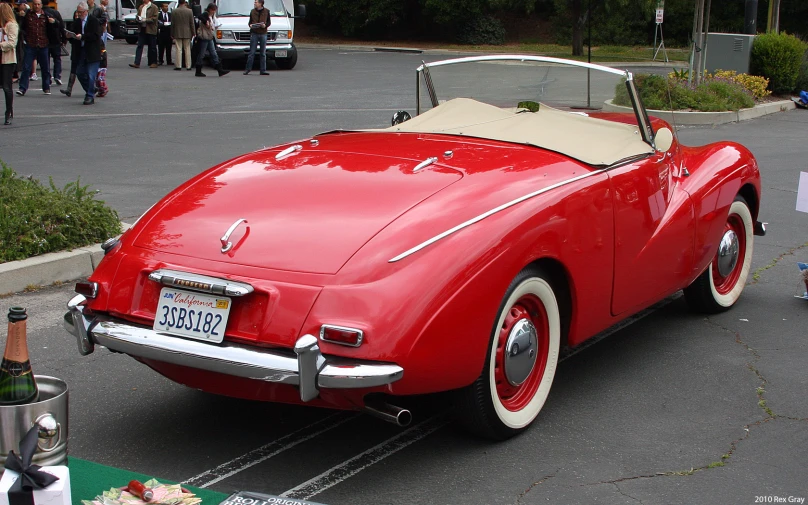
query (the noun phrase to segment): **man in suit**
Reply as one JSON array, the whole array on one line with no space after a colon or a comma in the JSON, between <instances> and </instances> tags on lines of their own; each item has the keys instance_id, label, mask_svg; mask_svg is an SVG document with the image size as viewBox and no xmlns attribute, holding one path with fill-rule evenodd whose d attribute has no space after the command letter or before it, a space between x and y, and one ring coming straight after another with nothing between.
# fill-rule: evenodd
<instances>
[{"instance_id":1,"label":"man in suit","mask_svg":"<svg viewBox=\"0 0 808 505\"><path fill-rule=\"evenodd\" d=\"M140 64L144 45L148 44L148 53L147 60L150 68L157 68L157 49L156 45L157 41L158 25L158 18L159 10L157 6L149 0L145 0L137 6L137 19L140 24L140 30L134 63L128 65L133 68L140 68Z\"/></svg>"},{"instance_id":2,"label":"man in suit","mask_svg":"<svg viewBox=\"0 0 808 505\"><path fill-rule=\"evenodd\" d=\"M169 3L162 3L158 15L158 37L157 41L158 47L158 65L163 65L164 61L168 65L173 65L172 61L171 48L172 44L171 35L172 13L168 12Z\"/></svg>"},{"instance_id":3,"label":"man in suit","mask_svg":"<svg viewBox=\"0 0 808 505\"><path fill-rule=\"evenodd\" d=\"M193 12L188 6L186 0L178 0L178 6L172 13L171 37L173 37L176 49L176 55L177 65L174 70L181 70L184 65L187 70L191 70L191 40L195 33L195 26Z\"/></svg>"},{"instance_id":4,"label":"man in suit","mask_svg":"<svg viewBox=\"0 0 808 505\"><path fill-rule=\"evenodd\" d=\"M56 21L48 23L46 31L49 44L49 54L53 61L52 75L52 79L57 85L61 86L62 82L61 78L62 74L61 48L67 42L64 36L65 24L61 15L58 10L48 7L44 7L43 10L48 18L52 18Z\"/></svg>"},{"instance_id":5,"label":"man in suit","mask_svg":"<svg viewBox=\"0 0 808 505\"><path fill-rule=\"evenodd\" d=\"M77 77L85 93L84 105L94 104L95 88L95 83L101 59L101 28L98 19L88 14L88 5L83 1L78 4L76 11L77 18L73 21L70 31L76 35L67 34L72 46L71 60L75 60Z\"/></svg>"}]
</instances>

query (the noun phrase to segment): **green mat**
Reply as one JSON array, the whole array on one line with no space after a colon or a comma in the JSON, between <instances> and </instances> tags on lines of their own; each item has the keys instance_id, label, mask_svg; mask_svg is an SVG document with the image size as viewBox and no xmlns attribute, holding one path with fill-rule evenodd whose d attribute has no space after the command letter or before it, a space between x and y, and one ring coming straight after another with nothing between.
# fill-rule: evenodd
<instances>
[{"instance_id":1,"label":"green mat","mask_svg":"<svg viewBox=\"0 0 808 505\"><path fill-rule=\"evenodd\" d=\"M177 483L158 477L131 472L68 456L68 465L70 472L70 478L72 501L73 505L80 505L82 500L91 500L109 488L126 486L133 479L143 482L155 477L160 483L172 484ZM229 495L221 493L189 486L183 486L202 499L203 505L218 505Z\"/></svg>"}]
</instances>

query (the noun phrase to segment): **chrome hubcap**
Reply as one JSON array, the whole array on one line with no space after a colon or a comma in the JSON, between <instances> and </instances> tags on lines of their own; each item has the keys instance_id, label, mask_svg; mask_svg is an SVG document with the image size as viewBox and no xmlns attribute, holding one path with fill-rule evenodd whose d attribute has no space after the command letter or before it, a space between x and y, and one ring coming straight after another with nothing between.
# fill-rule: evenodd
<instances>
[{"instance_id":1,"label":"chrome hubcap","mask_svg":"<svg viewBox=\"0 0 808 505\"><path fill-rule=\"evenodd\" d=\"M717 263L719 274L723 277L727 277L734 269L737 264L739 253L739 242L737 234L732 230L727 230L723 236L719 245L717 257Z\"/></svg>"},{"instance_id":2,"label":"chrome hubcap","mask_svg":"<svg viewBox=\"0 0 808 505\"><path fill-rule=\"evenodd\" d=\"M538 340L537 331L533 323L527 319L522 319L513 326L506 342L504 363L505 375L509 383L514 386L522 384L529 376L536 362L538 351Z\"/></svg>"}]
</instances>

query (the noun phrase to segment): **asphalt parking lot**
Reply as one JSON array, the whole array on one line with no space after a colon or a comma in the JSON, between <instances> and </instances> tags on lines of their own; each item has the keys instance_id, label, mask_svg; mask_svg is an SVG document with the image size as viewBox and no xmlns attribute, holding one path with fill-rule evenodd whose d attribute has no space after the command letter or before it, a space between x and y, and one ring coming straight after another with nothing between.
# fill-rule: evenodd
<instances>
[{"instance_id":1,"label":"asphalt parking lot","mask_svg":"<svg viewBox=\"0 0 808 505\"><path fill-rule=\"evenodd\" d=\"M808 113L794 109L749 121L712 127L681 127L677 135L688 146L728 139L747 145L760 162L763 181L761 220L769 222L769 233L756 239L752 275L739 303L730 312L708 317L691 314L682 299L674 297L642 313L560 364L550 398L530 431L504 443L491 443L470 437L447 422L440 397L409 400L416 420L403 430L366 415L236 400L208 395L170 382L128 357L100 350L84 358L77 353L75 341L60 326L72 285L55 286L2 298L2 306L23 305L29 308L29 344L35 373L62 377L70 386L70 455L84 459L225 492L247 490L302 498L325 504L628 504L718 504L799 503L808 497L808 302L793 297L801 291L795 261L808 261L808 215L794 211L799 171L808 171L804 145ZM334 129L386 126L393 111L414 108L414 71L422 59L444 59L447 55L301 48L298 66L290 72L271 69L269 78L235 72L225 77L193 78L193 72L128 67L135 47L117 41L110 47L109 94L91 106L81 106L81 94L45 96L32 87L24 98L15 97L15 125L0 130L0 158L18 172L62 185L77 179L92 185L126 222L136 218L165 193L199 171L244 152Z\"/></svg>"}]
</instances>

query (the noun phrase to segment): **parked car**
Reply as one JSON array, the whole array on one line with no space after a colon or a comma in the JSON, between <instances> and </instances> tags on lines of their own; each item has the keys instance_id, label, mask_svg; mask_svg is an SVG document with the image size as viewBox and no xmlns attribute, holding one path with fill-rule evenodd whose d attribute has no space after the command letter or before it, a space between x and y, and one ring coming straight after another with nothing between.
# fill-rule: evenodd
<instances>
[{"instance_id":1,"label":"parked car","mask_svg":"<svg viewBox=\"0 0 808 505\"><path fill-rule=\"evenodd\" d=\"M648 116L630 72L587 63L534 56L479 56L422 64L418 69L415 111L397 113L390 128L331 132L242 155L199 174L160 200L120 237L104 244L106 255L88 281L78 283L65 318L65 328L77 338L81 354L90 354L96 345L127 354L177 383L232 397L366 411L404 426L411 419L396 397L450 391L458 420L475 433L501 440L527 429L542 409L553 382L559 354L680 290L694 309L705 312L725 311L737 303L749 274L755 235L766 232L758 219L761 191L758 164L748 149L729 141L691 148L680 144L668 123ZM616 91L630 95L634 113L602 112L601 107Z\"/></svg>"}]
</instances>

